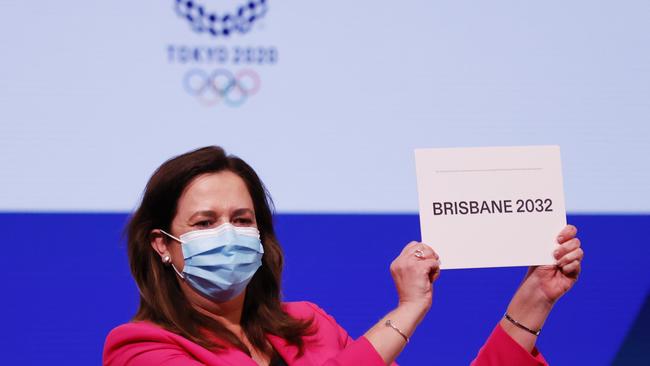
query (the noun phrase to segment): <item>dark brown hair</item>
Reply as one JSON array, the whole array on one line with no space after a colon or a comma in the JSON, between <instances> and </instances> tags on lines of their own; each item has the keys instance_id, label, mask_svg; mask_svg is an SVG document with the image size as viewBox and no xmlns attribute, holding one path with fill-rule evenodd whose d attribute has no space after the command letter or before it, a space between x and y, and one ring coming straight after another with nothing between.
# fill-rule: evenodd
<instances>
[{"instance_id":1,"label":"dark brown hair","mask_svg":"<svg viewBox=\"0 0 650 366\"><path fill-rule=\"evenodd\" d=\"M271 351L265 337L267 333L281 337L299 349L299 355L304 351L303 336L311 334L311 321L293 319L281 307L280 294L281 274L283 266L283 253L275 235L272 219L272 202L265 187L253 169L240 158L227 154L221 147L209 146L178 156L167 161L158 168L147 183L140 206L132 216L126 228L130 269L140 291L140 306L133 320L152 322L207 348L221 350L225 345L214 342L214 336L250 355L249 351L237 336L224 327L221 323L195 310L184 295L172 268L163 264L159 256L151 246L151 232L155 229L170 230L171 223L176 214L178 200L188 184L199 175L224 171L231 171L243 179L252 198L258 227L264 250L261 266L247 286L241 321L242 329L254 347L267 354Z\"/></svg>"}]
</instances>

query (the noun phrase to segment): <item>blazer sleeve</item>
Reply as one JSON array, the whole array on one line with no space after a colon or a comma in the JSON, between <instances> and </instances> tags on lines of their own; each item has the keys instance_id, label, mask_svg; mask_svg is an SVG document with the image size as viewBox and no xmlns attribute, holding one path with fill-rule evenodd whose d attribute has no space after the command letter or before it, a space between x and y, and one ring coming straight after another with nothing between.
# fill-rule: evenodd
<instances>
[{"instance_id":1,"label":"blazer sleeve","mask_svg":"<svg viewBox=\"0 0 650 366\"><path fill-rule=\"evenodd\" d=\"M172 339L164 333L154 328L130 323L118 327L112 330L107 337L104 347L103 358L103 366L144 366L153 365L176 366L202 366L204 365L193 358L181 347Z\"/></svg>"},{"instance_id":2,"label":"blazer sleeve","mask_svg":"<svg viewBox=\"0 0 650 366\"><path fill-rule=\"evenodd\" d=\"M385 363L375 348L366 338L362 336L355 340L337 323L333 317L326 313L323 309L312 303L306 302L307 305L312 308L318 320L320 327L326 326L337 334L339 344L341 348L340 352L333 357L327 360L322 366L357 366L361 365L368 366L385 366ZM397 363L392 363L391 366L397 366Z\"/></svg>"},{"instance_id":3,"label":"blazer sleeve","mask_svg":"<svg viewBox=\"0 0 650 366\"><path fill-rule=\"evenodd\" d=\"M477 356L470 365L475 366L543 366L548 365L543 356L542 356L535 347L532 352L528 352L520 345L498 324L497 325L479 352Z\"/></svg>"}]
</instances>

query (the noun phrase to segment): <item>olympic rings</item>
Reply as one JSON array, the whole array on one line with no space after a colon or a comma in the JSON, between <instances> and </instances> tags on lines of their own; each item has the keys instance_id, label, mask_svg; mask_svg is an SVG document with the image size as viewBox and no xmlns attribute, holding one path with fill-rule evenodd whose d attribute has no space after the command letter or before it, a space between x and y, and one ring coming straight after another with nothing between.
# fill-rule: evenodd
<instances>
[{"instance_id":1,"label":"olympic rings","mask_svg":"<svg viewBox=\"0 0 650 366\"><path fill-rule=\"evenodd\" d=\"M188 94L196 97L203 104L207 106L212 106L218 104L223 98L224 103L232 107L237 107L244 103L250 96L255 94L259 91L261 84L260 78L256 72L250 69L243 69L234 74L228 70L220 68L209 73L201 69L195 68L189 70L185 75L183 81L183 85Z\"/></svg>"},{"instance_id":2,"label":"olympic rings","mask_svg":"<svg viewBox=\"0 0 650 366\"><path fill-rule=\"evenodd\" d=\"M207 10L205 6L200 4L196 1L188 0L175 0L174 8L177 15L187 20L194 31L198 33L208 32L213 36L228 36L236 31L242 34L246 33L251 29L254 22L264 16L268 10L267 0L250 0L239 6L233 12L223 11L219 14Z\"/></svg>"}]
</instances>

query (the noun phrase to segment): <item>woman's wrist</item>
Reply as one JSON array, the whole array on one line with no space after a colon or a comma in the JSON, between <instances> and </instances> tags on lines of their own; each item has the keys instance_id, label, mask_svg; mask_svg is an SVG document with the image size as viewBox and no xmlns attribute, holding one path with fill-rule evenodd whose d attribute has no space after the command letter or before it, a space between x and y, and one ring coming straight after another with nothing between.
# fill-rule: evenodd
<instances>
[{"instance_id":1,"label":"woman's wrist","mask_svg":"<svg viewBox=\"0 0 650 366\"><path fill-rule=\"evenodd\" d=\"M518 290L508 306L507 313L512 317L522 324L526 325L529 329L539 329L542 327L554 305L551 301L537 291L527 289L523 287Z\"/></svg>"},{"instance_id":2,"label":"woman's wrist","mask_svg":"<svg viewBox=\"0 0 650 366\"><path fill-rule=\"evenodd\" d=\"M513 307L519 310L536 313L540 315L545 314L547 315L552 309L555 302L547 297L540 289L542 287L537 283L533 283L539 280L532 278L527 278L524 282L518 289L510 302L509 309Z\"/></svg>"},{"instance_id":3,"label":"woman's wrist","mask_svg":"<svg viewBox=\"0 0 650 366\"><path fill-rule=\"evenodd\" d=\"M505 313L513 320L509 320L504 316L500 323L501 327L518 343L525 349L530 352L535 346L537 339L536 331L541 330L549 314L553 307L554 303L547 298L541 293L535 290L534 286L528 286L524 283L517 291L513 297Z\"/></svg>"},{"instance_id":4,"label":"woman's wrist","mask_svg":"<svg viewBox=\"0 0 650 366\"><path fill-rule=\"evenodd\" d=\"M392 362L403 349L408 341L413 335L418 325L424 318L430 307L430 303L417 301L413 302L405 301L407 302L400 301L397 307L386 315L374 326L365 334L366 339L372 344L384 361L388 364Z\"/></svg>"},{"instance_id":5,"label":"woman's wrist","mask_svg":"<svg viewBox=\"0 0 650 366\"><path fill-rule=\"evenodd\" d=\"M404 312L410 314L418 319L418 323L423 319L428 312L431 307L431 301L400 301L397 307L394 311Z\"/></svg>"},{"instance_id":6,"label":"woman's wrist","mask_svg":"<svg viewBox=\"0 0 650 366\"><path fill-rule=\"evenodd\" d=\"M426 302L400 302L396 308L384 317L383 321L389 320L396 325L409 337L411 337L417 327L425 317L430 307Z\"/></svg>"}]
</instances>

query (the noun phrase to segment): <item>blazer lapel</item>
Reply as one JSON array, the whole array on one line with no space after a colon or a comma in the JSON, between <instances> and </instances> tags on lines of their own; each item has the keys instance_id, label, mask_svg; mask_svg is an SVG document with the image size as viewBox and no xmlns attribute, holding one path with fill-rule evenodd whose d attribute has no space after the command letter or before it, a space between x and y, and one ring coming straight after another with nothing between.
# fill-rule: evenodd
<instances>
[{"instance_id":1,"label":"blazer lapel","mask_svg":"<svg viewBox=\"0 0 650 366\"><path fill-rule=\"evenodd\" d=\"M273 347L289 366L301 366L312 365L313 363L307 353L298 359L298 349L284 340L283 338L273 335L267 333L267 338Z\"/></svg>"}]
</instances>

